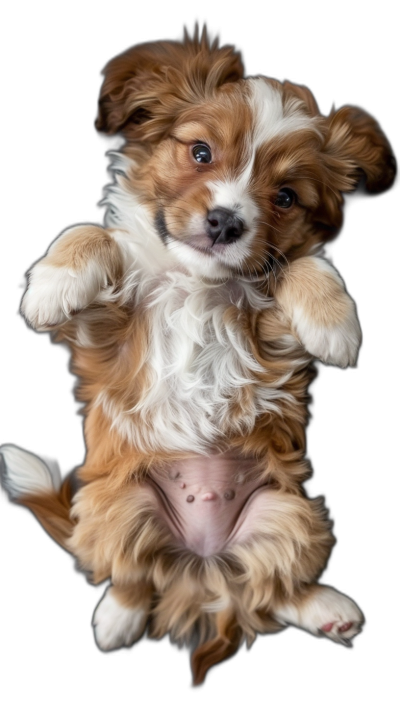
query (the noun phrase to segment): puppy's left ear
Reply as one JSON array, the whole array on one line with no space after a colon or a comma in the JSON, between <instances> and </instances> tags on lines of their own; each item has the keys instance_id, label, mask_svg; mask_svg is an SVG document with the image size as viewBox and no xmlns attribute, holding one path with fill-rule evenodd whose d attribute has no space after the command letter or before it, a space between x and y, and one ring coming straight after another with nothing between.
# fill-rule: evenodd
<instances>
[{"instance_id":1,"label":"puppy's left ear","mask_svg":"<svg viewBox=\"0 0 400 714\"><path fill-rule=\"evenodd\" d=\"M239 80L243 77L244 70L240 55L232 46L219 47L217 40L211 42L204 27L201 35L197 26L192 38L185 32L183 42L169 41L153 42L135 46L109 62L104 70L105 77L100 95L98 116L95 125L98 130L110 134L121 132L129 141L157 141L166 134L178 115L191 105L206 100L222 84Z\"/></svg>"},{"instance_id":2,"label":"puppy's left ear","mask_svg":"<svg viewBox=\"0 0 400 714\"><path fill-rule=\"evenodd\" d=\"M334 112L327 118L328 133L325 148L325 155L329 174L335 189L345 192L354 190L365 175L365 188L370 193L379 193L391 187L396 174L396 161L389 143L379 125L374 118L360 108L351 106L345 106Z\"/></svg>"}]
</instances>

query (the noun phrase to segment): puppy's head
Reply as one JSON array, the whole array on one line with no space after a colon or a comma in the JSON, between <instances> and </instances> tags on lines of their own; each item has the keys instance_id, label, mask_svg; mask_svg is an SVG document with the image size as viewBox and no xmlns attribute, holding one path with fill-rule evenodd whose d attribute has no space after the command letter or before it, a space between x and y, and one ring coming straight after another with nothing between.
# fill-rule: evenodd
<instances>
[{"instance_id":1,"label":"puppy's head","mask_svg":"<svg viewBox=\"0 0 400 714\"><path fill-rule=\"evenodd\" d=\"M126 141L124 152L135 160L136 171L130 178L131 189L148 207L160 238L182 263L210 277L233 275L263 275L276 266L306 254L316 245L334 236L342 225L342 193L354 190L363 175L367 192L385 191L395 179L395 162L389 143L374 119L361 109L346 106L323 117L310 91L304 87L263 77L245 78L240 55L231 48L211 44L204 30L203 35L185 36L183 42L157 42L137 46L117 57L106 66L96 125L100 131L124 134Z\"/></svg>"}]
</instances>

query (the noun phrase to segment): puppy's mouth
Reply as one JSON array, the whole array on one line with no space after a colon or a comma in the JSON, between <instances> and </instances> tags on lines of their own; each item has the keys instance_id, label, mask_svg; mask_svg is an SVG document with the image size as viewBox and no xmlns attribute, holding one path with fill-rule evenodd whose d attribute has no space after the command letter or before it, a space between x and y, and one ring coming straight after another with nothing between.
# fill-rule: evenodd
<instances>
[{"instance_id":1,"label":"puppy's mouth","mask_svg":"<svg viewBox=\"0 0 400 714\"><path fill-rule=\"evenodd\" d=\"M222 258L232 244L236 243L244 232L244 226L242 221L234 216L234 214L223 209L218 209L209 213L205 223L204 231L194 233L184 240L173 235L168 229L163 209L159 209L156 215L155 222L156 229L164 245L180 243L184 246L189 247L201 254L209 257Z\"/></svg>"},{"instance_id":2,"label":"puppy's mouth","mask_svg":"<svg viewBox=\"0 0 400 714\"><path fill-rule=\"evenodd\" d=\"M199 252L205 255L218 257L218 255L223 255L226 251L227 246L223 244L218 244L211 241L209 237L205 234L199 234L195 235L192 235L189 240L185 241L185 245L186 245Z\"/></svg>"}]
</instances>

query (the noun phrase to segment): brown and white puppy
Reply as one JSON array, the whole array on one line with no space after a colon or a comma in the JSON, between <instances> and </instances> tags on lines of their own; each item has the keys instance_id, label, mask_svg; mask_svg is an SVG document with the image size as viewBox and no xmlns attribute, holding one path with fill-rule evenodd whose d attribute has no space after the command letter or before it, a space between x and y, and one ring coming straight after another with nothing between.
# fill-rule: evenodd
<instances>
[{"instance_id":1,"label":"brown and white puppy","mask_svg":"<svg viewBox=\"0 0 400 714\"><path fill-rule=\"evenodd\" d=\"M240 55L231 47L220 48L203 34L178 42L154 42L132 48L107 64L96 126L101 131L125 136L124 148L111 156L115 182L107 188L105 227L82 225L65 231L31 270L21 312L36 330L52 330L56 338L71 345L73 369L80 379L79 396L86 404L86 461L78 472L78 487L68 478L59 486L42 460L10 444L2 447L5 487L14 499L32 509L49 533L74 555L93 581L112 580L92 619L98 646L105 650L133 644L147 628L154 638L170 633L174 640L191 643L194 681L200 684L210 666L233 653L242 641L252 642L256 634L293 624L345 644L359 632L364 617L353 601L332 588L316 584L334 541L322 499L308 500L301 483L311 474L305 455L308 386L314 374L313 358L344 367L355 364L361 336L355 308L338 273L322 256L321 246L341 228L343 192L353 191L363 176L367 192L379 192L391 187L396 167L388 142L374 119L357 107L343 107L324 118L308 88L260 77L245 78Z\"/></svg>"}]
</instances>

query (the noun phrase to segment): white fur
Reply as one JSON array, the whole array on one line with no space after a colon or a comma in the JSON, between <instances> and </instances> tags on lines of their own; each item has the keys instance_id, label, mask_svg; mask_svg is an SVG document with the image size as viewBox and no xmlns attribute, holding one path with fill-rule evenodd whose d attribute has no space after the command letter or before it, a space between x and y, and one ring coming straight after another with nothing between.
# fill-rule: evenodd
<instances>
[{"instance_id":1,"label":"white fur","mask_svg":"<svg viewBox=\"0 0 400 714\"><path fill-rule=\"evenodd\" d=\"M200 277L205 276L212 279L222 279L230 277L232 272L228 266L225 257L229 248L233 248L233 246L227 246L223 256L209 255L203 254L193 248L189 245L178 240L173 239L169 239L167 246L175 258L179 260L181 264L186 266L190 269L192 273L198 274ZM238 265L239 261L237 259L234 265Z\"/></svg>"},{"instance_id":2,"label":"white fur","mask_svg":"<svg viewBox=\"0 0 400 714\"><path fill-rule=\"evenodd\" d=\"M107 591L94 612L93 621L94 633L96 642L100 649L106 651L132 645L143 633L146 625L147 617L147 612L142 608L127 608L118 603L112 592L112 585Z\"/></svg>"},{"instance_id":3,"label":"white fur","mask_svg":"<svg viewBox=\"0 0 400 714\"><path fill-rule=\"evenodd\" d=\"M282 101L282 96L280 91L261 78L247 79L247 85L250 89L249 100L255 119L254 124L253 145L254 151L260 146L277 136L287 135L297 131L306 130L318 131L315 119L306 114L302 109L300 100L292 99L284 105Z\"/></svg>"},{"instance_id":4,"label":"white fur","mask_svg":"<svg viewBox=\"0 0 400 714\"><path fill-rule=\"evenodd\" d=\"M360 630L364 620L362 613L355 603L349 598L331 587L323 586L318 586L314 593L305 599L304 603L298 606L289 603L274 611L274 617L283 624L292 624L309 631L316 635L321 634L337 642L348 644L348 640L355 636ZM352 623L351 627L342 634L339 629L347 623ZM333 623L332 630L325 632L321 629L329 623Z\"/></svg>"},{"instance_id":5,"label":"white fur","mask_svg":"<svg viewBox=\"0 0 400 714\"><path fill-rule=\"evenodd\" d=\"M108 152L112 159L110 170L114 172L115 182L106 188L106 194L101 203L107 206L105 220L105 227L118 230L113 231L113 236L125 254L128 265L137 264L146 275L156 275L172 267L177 262L175 256L171 254L163 243L154 226L154 222L148 210L134 195L126 182L126 177L131 173L135 173L136 165L133 160L117 152Z\"/></svg>"},{"instance_id":6,"label":"white fur","mask_svg":"<svg viewBox=\"0 0 400 714\"><path fill-rule=\"evenodd\" d=\"M346 320L339 325L326 327L317 325L305 317L301 307L296 306L293 312L293 323L301 342L309 353L324 362L344 368L356 364L361 338L361 332L353 301L349 297L349 312Z\"/></svg>"},{"instance_id":7,"label":"white fur","mask_svg":"<svg viewBox=\"0 0 400 714\"><path fill-rule=\"evenodd\" d=\"M69 319L73 313L82 309L94 301L100 290L107 285L107 276L105 268L101 263L95 260L87 261L84 269L75 272L72 268L53 266L50 259L45 258L34 265L30 272L28 287L21 305L21 310L30 324L37 330L47 329L53 325L57 325ZM56 244L69 234L69 229L59 237L49 250L48 255L51 256Z\"/></svg>"},{"instance_id":8,"label":"white fur","mask_svg":"<svg viewBox=\"0 0 400 714\"><path fill-rule=\"evenodd\" d=\"M39 458L31 453L13 445L6 444L0 447L0 454L2 458L4 466L2 470L2 480L5 490L9 493L10 497L14 499L27 494L43 493L59 489L60 479L59 473L54 467L52 470Z\"/></svg>"}]
</instances>

